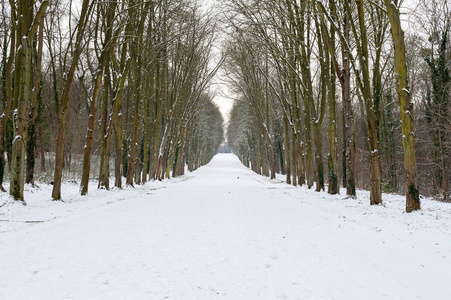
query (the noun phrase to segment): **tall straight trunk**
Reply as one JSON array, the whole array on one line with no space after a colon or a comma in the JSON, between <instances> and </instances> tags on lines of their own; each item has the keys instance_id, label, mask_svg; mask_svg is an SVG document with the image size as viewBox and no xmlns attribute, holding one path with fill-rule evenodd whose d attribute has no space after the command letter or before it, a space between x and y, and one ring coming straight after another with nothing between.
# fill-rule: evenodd
<instances>
[{"instance_id":1,"label":"tall straight trunk","mask_svg":"<svg viewBox=\"0 0 451 300\"><path fill-rule=\"evenodd\" d=\"M42 135L40 135L40 159L41 163L40 168L41 172L45 172L46 168L45 150L44 147L42 139Z\"/></svg>"},{"instance_id":2,"label":"tall straight trunk","mask_svg":"<svg viewBox=\"0 0 451 300\"><path fill-rule=\"evenodd\" d=\"M134 81L136 82L135 86L134 103L134 110L133 115L132 130L129 149L128 163L128 167L126 177L126 185L134 187L134 182L133 178L135 165L136 158L137 152L137 143L138 125L138 121L140 110L140 104L141 96L139 92L139 81L140 71L138 66L135 66L135 73L134 71L135 76Z\"/></svg>"},{"instance_id":3,"label":"tall straight trunk","mask_svg":"<svg viewBox=\"0 0 451 300\"><path fill-rule=\"evenodd\" d=\"M445 160L447 150L445 144L446 146L446 126L443 121L444 117L446 117L443 112L439 110L437 114L436 127L432 134L434 135L434 142L435 150L432 152L435 152L435 160L437 167L435 171L436 182L438 183L437 189L442 188L443 190L443 201L447 201L447 184L448 180L447 175L447 164ZM446 104L442 103L438 106L446 106Z\"/></svg>"},{"instance_id":4,"label":"tall straight trunk","mask_svg":"<svg viewBox=\"0 0 451 300\"><path fill-rule=\"evenodd\" d=\"M270 122L269 95L269 91L268 82L266 79L265 88L265 116L264 121L265 119L265 124L264 128L266 141L267 153L269 166L270 175L270 179L275 179L276 177L276 170L274 150L274 144L271 138L270 130L268 129ZM268 74L268 59L266 56L265 61L265 73Z\"/></svg>"},{"instance_id":5,"label":"tall straight trunk","mask_svg":"<svg viewBox=\"0 0 451 300\"><path fill-rule=\"evenodd\" d=\"M268 156L269 169L270 173L270 179L274 179L276 178L275 163L274 154L273 143L270 136L269 132L266 132L265 136L266 138L266 144Z\"/></svg>"},{"instance_id":6,"label":"tall straight trunk","mask_svg":"<svg viewBox=\"0 0 451 300\"><path fill-rule=\"evenodd\" d=\"M134 165L135 163L134 174L134 182L139 185L140 184L141 184L142 163L141 156L142 146L142 139L138 137L136 141L140 141L141 139L141 143L137 144L139 143L137 142L136 146L137 145L136 155ZM139 122L138 125L138 133L141 131L139 127Z\"/></svg>"},{"instance_id":7,"label":"tall straight trunk","mask_svg":"<svg viewBox=\"0 0 451 300\"><path fill-rule=\"evenodd\" d=\"M392 188L394 193L397 193L398 191L396 160L396 149L394 133L394 120L392 116L392 112L391 109L387 109L383 115L382 113L382 123L385 124L384 129L384 134L383 134L385 142L386 147L385 154L386 163L388 164L388 174L389 182ZM391 96L385 96L386 103L390 103L392 100Z\"/></svg>"},{"instance_id":8,"label":"tall straight trunk","mask_svg":"<svg viewBox=\"0 0 451 300\"><path fill-rule=\"evenodd\" d=\"M32 62L31 57L32 53L32 36L30 40L21 38L26 37L32 23L33 13L33 3L29 0L25 0L17 3L17 13L16 48L14 81L13 122L13 134L15 137L13 141L12 150L11 176L10 181L10 193L15 199L24 201L23 192L25 149L27 135L26 128L26 113L31 95L31 82Z\"/></svg>"},{"instance_id":9,"label":"tall straight trunk","mask_svg":"<svg viewBox=\"0 0 451 300\"><path fill-rule=\"evenodd\" d=\"M169 122L166 126L165 132L164 132L161 144L160 146L158 164L158 168L157 172L158 180L163 180L167 171L167 167L168 159L171 149L171 148L173 125L168 121ZM171 115L166 119L170 120L172 119L172 115Z\"/></svg>"},{"instance_id":10,"label":"tall straight trunk","mask_svg":"<svg viewBox=\"0 0 451 300\"><path fill-rule=\"evenodd\" d=\"M271 176L270 175L269 164L268 162L269 160L267 148L264 144L263 142L262 144L262 159L263 175L267 177Z\"/></svg>"},{"instance_id":11,"label":"tall straight trunk","mask_svg":"<svg viewBox=\"0 0 451 300\"><path fill-rule=\"evenodd\" d=\"M160 64L158 65L160 78L157 92L158 93L157 102L159 106L158 113L160 114L156 121L161 123L161 125L164 129L158 149L156 152L158 159L157 157L156 179L160 180L160 181L164 179L164 166L165 168L167 150L169 145L170 137L170 124L171 116L168 117L169 105L170 105L167 87L169 80L167 54L168 51L166 47L167 39L166 35L167 33L165 29L162 33L162 37L160 41L163 45L159 55ZM196 170L199 162L199 157L195 157L195 168Z\"/></svg>"},{"instance_id":12,"label":"tall straight trunk","mask_svg":"<svg viewBox=\"0 0 451 300\"><path fill-rule=\"evenodd\" d=\"M143 152L144 150L143 163L142 182L144 185L147 181L147 178L149 173L150 161L151 134L151 121L150 117L151 111L151 101L152 93L150 88L151 84L146 85L147 92L144 99L144 135L143 140L144 138Z\"/></svg>"},{"instance_id":13,"label":"tall straight trunk","mask_svg":"<svg viewBox=\"0 0 451 300\"><path fill-rule=\"evenodd\" d=\"M329 144L328 167L328 193L333 195L339 193L339 179L338 177L339 171L337 139L336 114L336 109L335 90L336 92L335 77L332 75L330 89L328 99L329 121Z\"/></svg>"},{"instance_id":14,"label":"tall straight trunk","mask_svg":"<svg viewBox=\"0 0 451 300\"><path fill-rule=\"evenodd\" d=\"M284 138L285 161L286 182L291 185L291 168L290 163L291 159L290 158L290 153L289 148L290 150L289 133L288 120L286 116L284 116L283 118Z\"/></svg>"},{"instance_id":15,"label":"tall straight trunk","mask_svg":"<svg viewBox=\"0 0 451 300\"><path fill-rule=\"evenodd\" d=\"M260 145L258 137L255 135L253 135L253 137L255 145L254 153L255 157L254 156L255 164L255 172L260 175L262 174L261 171L262 171L260 158L261 156ZM203 162L203 160L201 164L202 166Z\"/></svg>"},{"instance_id":16,"label":"tall straight trunk","mask_svg":"<svg viewBox=\"0 0 451 300\"><path fill-rule=\"evenodd\" d=\"M34 52L35 70L33 78L33 89L30 108L28 126L27 156L26 179L26 183L34 185L35 156L36 156L37 121L39 105L39 102L42 101L41 80L42 53L43 45L43 20L40 20L39 28L38 39L36 44L37 50L32 51Z\"/></svg>"},{"instance_id":17,"label":"tall straight trunk","mask_svg":"<svg viewBox=\"0 0 451 300\"><path fill-rule=\"evenodd\" d=\"M298 182L301 186L305 184L306 183L305 164L304 145L303 140L301 114L301 110L299 106L299 99L295 102L297 102L296 111L296 120L295 124L296 134L295 138L296 138L297 153L294 155L297 155L297 159L298 169L297 173L298 177ZM298 92L297 94L297 99L298 97Z\"/></svg>"},{"instance_id":18,"label":"tall straight trunk","mask_svg":"<svg viewBox=\"0 0 451 300\"><path fill-rule=\"evenodd\" d=\"M174 158L172 170L172 177L174 178L178 176L179 166L181 154L180 147L176 147L175 154L174 153Z\"/></svg>"},{"instance_id":19,"label":"tall straight trunk","mask_svg":"<svg viewBox=\"0 0 451 300\"><path fill-rule=\"evenodd\" d=\"M58 114L58 130L55 157L55 162L54 183L52 193L53 200L61 200L61 192L62 174L64 159L65 135L66 131L67 113L70 96L75 75L76 67L81 54L83 43L83 37L85 33L85 29L89 18L89 12L93 2L88 0L83 0L80 17L78 22L76 39L71 64L66 76Z\"/></svg>"},{"instance_id":20,"label":"tall straight trunk","mask_svg":"<svg viewBox=\"0 0 451 300\"><path fill-rule=\"evenodd\" d=\"M119 188L120 190L122 187L122 160L123 152L122 154L123 148L122 150L123 142L123 117L120 113L117 117L115 129L115 140L116 142L115 147L116 151L115 164L115 187Z\"/></svg>"},{"instance_id":21,"label":"tall straight trunk","mask_svg":"<svg viewBox=\"0 0 451 300\"><path fill-rule=\"evenodd\" d=\"M142 7L140 3L135 8L130 11L131 22L137 25L136 31L134 33L138 38L132 40L130 47L131 57L133 70L134 80L133 84L134 88L134 110L130 146L128 160L128 167L126 177L126 184L133 187L134 186L133 179L135 168L136 167L139 172L139 165L135 166L137 159L138 124L138 120L141 109L141 94L142 90L141 81L142 55L141 51L142 37L144 31L144 27L150 7L150 2L148 2Z\"/></svg>"},{"instance_id":22,"label":"tall straight trunk","mask_svg":"<svg viewBox=\"0 0 451 300\"><path fill-rule=\"evenodd\" d=\"M90 115L89 115L83 161L83 170L81 183L80 187L81 195L86 195L88 192L89 177L90 173L91 157L96 116L97 112L97 108L101 85L104 72L105 64L109 62L110 49L110 45L112 37L112 25L117 4L118 3L112 2L108 5L108 13L107 15L105 39L103 45L103 50L99 59L99 63L95 77L93 93L90 103ZM100 21L98 16L97 22L97 26L99 26Z\"/></svg>"},{"instance_id":23,"label":"tall straight trunk","mask_svg":"<svg viewBox=\"0 0 451 300\"><path fill-rule=\"evenodd\" d=\"M293 139L295 140L293 148L293 153L295 164L294 166L296 175L296 179L300 186L301 185L305 184L306 175L305 171L304 146L301 126L301 115L299 97L301 89L299 80L295 80L298 76L297 72L300 63L303 68L305 61L301 58L305 58L304 43L304 23L299 21L305 17L304 13L307 5L309 4L305 1L301 1L301 7L293 1L287 1L289 21L290 21L290 30L292 33L292 37L289 41L287 48L289 64L290 66L288 84L290 89L291 107L291 113L293 120ZM301 55L299 52L300 48L304 51ZM302 72L305 70L301 68Z\"/></svg>"},{"instance_id":24,"label":"tall straight trunk","mask_svg":"<svg viewBox=\"0 0 451 300\"><path fill-rule=\"evenodd\" d=\"M344 115L343 114L344 122L343 127L345 142L345 161L346 183L346 187L347 195L352 197L356 196L355 180L354 176L355 172L355 128L351 96L351 84L350 61L351 58L349 52L344 45L342 54L343 58L342 88L342 96ZM350 40L350 16L351 12L345 9L343 23L344 39L348 44Z\"/></svg>"},{"instance_id":25,"label":"tall straight trunk","mask_svg":"<svg viewBox=\"0 0 451 300\"><path fill-rule=\"evenodd\" d=\"M344 75L344 85L342 91L342 96L344 109L344 114L343 135L346 140L344 145L345 149L344 158L344 162L346 181L346 190L348 196L356 196L355 181L354 175L355 173L355 127L351 101L350 94L350 79L349 75Z\"/></svg>"},{"instance_id":26,"label":"tall straight trunk","mask_svg":"<svg viewBox=\"0 0 451 300\"><path fill-rule=\"evenodd\" d=\"M343 132L342 137L342 175L343 187L346 187L347 195L355 197L355 181L354 177L355 155L355 130L351 99L350 57L348 46L350 39L350 12L347 8L349 7L350 0L344 0L343 4L344 8L343 19L341 23L343 27L342 32L339 36L342 44L342 68L338 64L335 52L335 30L340 30L338 26L338 20L335 2L331 0L329 1L330 15L327 11L322 1L316 0L317 6L329 19L331 27L331 37L326 36L327 31L324 28L324 19L322 14L318 14L322 22L324 39L327 48L331 58L331 65L340 80L342 95L342 128ZM329 96L329 110L333 109L329 116L334 115L334 104L330 96L335 96L335 92ZM337 142L335 138L332 142L331 149L333 148L333 144ZM329 159L329 165L331 160L333 165L333 157ZM333 131L329 138L334 136ZM337 161L337 174L338 172L338 159ZM334 131L333 126L329 130ZM335 119L330 121L334 123ZM331 79L334 78L333 73Z\"/></svg>"},{"instance_id":27,"label":"tall straight trunk","mask_svg":"<svg viewBox=\"0 0 451 300\"><path fill-rule=\"evenodd\" d=\"M4 110L0 117L0 186L0 190L4 192L6 191L3 186L4 175L4 171L6 166L6 160L4 155L5 149L7 129L8 120L11 114L12 101L13 95L12 96L13 89L12 87L13 83L12 76L13 64L15 59L16 41L16 26L11 25L10 36L10 50L8 59L6 62L7 42L7 36L5 33L3 55L4 55L2 69L3 67L2 80L3 87L2 90L3 96L6 100ZM12 14L11 23L15 24L14 14Z\"/></svg>"},{"instance_id":28,"label":"tall straight trunk","mask_svg":"<svg viewBox=\"0 0 451 300\"><path fill-rule=\"evenodd\" d=\"M289 95L290 93L291 115L291 120L290 125L291 129L290 132L292 133L291 140L291 168L290 168L292 175L292 185L297 187L298 181L298 157L297 153L298 153L297 124L299 121L297 117L297 107L298 105L297 100L298 100L296 88L295 77L294 71L290 71L289 88L290 88ZM290 63L294 68L296 64L295 56L290 50L288 56L289 54Z\"/></svg>"},{"instance_id":29,"label":"tall straight trunk","mask_svg":"<svg viewBox=\"0 0 451 300\"><path fill-rule=\"evenodd\" d=\"M290 125L291 129L293 130L289 131L292 133L291 140L291 150L290 152L292 153L291 158L291 166L292 180L292 184L293 186L297 186L298 183L297 180L298 179L297 174L298 169L297 167L298 163L297 160L298 156L296 155L297 151L296 138L296 133L294 127L293 129L293 125Z\"/></svg>"},{"instance_id":30,"label":"tall straight trunk","mask_svg":"<svg viewBox=\"0 0 451 300\"><path fill-rule=\"evenodd\" d=\"M155 117L155 122L154 120L152 128L153 132L153 137L151 151L151 164L150 173L149 177L154 180L157 179L157 175L158 161L159 154L158 150L159 150L160 127L160 122L159 113L155 114L159 117ZM158 106L156 103L157 108L158 110Z\"/></svg>"},{"instance_id":31,"label":"tall straight trunk","mask_svg":"<svg viewBox=\"0 0 451 300\"><path fill-rule=\"evenodd\" d=\"M325 189L324 180L324 168L322 156L321 130L324 119L326 103L328 95L329 83L329 62L326 58L328 54L324 44L328 43L324 40L323 42L323 36L320 34L317 38L318 48L320 55L320 72L321 88L318 106L312 105L312 114L315 119L313 126L314 131L315 153L315 158L317 171L316 178L316 191L318 192ZM321 27L318 18L315 18L315 24L317 32L321 34Z\"/></svg>"},{"instance_id":32,"label":"tall straight trunk","mask_svg":"<svg viewBox=\"0 0 451 300\"><path fill-rule=\"evenodd\" d=\"M182 127L177 144L175 152L174 163L173 161L172 177L176 177L182 175L182 169L181 165L185 166L184 165L183 156L184 150L186 130L186 126L182 125ZM185 123L186 125L185 121L182 121L181 124Z\"/></svg>"},{"instance_id":33,"label":"tall straight trunk","mask_svg":"<svg viewBox=\"0 0 451 300\"><path fill-rule=\"evenodd\" d=\"M100 129L100 170L98 187L101 188L109 189L109 166L112 141L115 128L118 132L122 132L122 128L117 128L117 119L121 113L122 109L123 95L124 86L128 78L128 74L130 66L131 59L128 58L128 43L124 42L121 49L120 63L116 62L113 49L111 44L104 50L105 54L104 69L104 94L102 100L102 119ZM112 90L111 77L110 62L113 62L114 72L119 75L114 82L114 87ZM131 35L132 22L129 22L125 29L125 35ZM108 103L112 93L112 106L109 116L108 113ZM113 41L117 38L112 36L110 41Z\"/></svg>"},{"instance_id":34,"label":"tall straight trunk","mask_svg":"<svg viewBox=\"0 0 451 300\"><path fill-rule=\"evenodd\" d=\"M165 155L166 148L168 147L165 145L169 142L167 142L167 138L169 127L166 123L162 139L162 140L159 147L157 159L156 174L156 179L160 181L164 179L164 170L163 172L164 167L163 162Z\"/></svg>"},{"instance_id":35,"label":"tall straight trunk","mask_svg":"<svg viewBox=\"0 0 451 300\"><path fill-rule=\"evenodd\" d=\"M32 70L33 40L38 28L38 26L44 16L45 10L49 1L44 1L41 5L36 15L33 20L33 1L27 0L18 2L17 14L18 18L16 34L16 47L17 47L14 78L15 82L14 91L14 100L13 133L14 137L12 151L12 156L10 186L10 194L14 199L24 201L23 193L25 165L25 153L27 138L27 133L26 129L27 121L27 111L32 95Z\"/></svg>"},{"instance_id":36,"label":"tall straight trunk","mask_svg":"<svg viewBox=\"0 0 451 300\"><path fill-rule=\"evenodd\" d=\"M125 54L126 52L126 48L124 48L121 60L121 65L120 69L122 72L116 83L113 95L113 102L111 111L107 123L106 121L105 133L101 135L100 139L101 141L101 164L99 180L99 188L109 189L109 164L111 149L112 140L117 119L120 115L122 108L122 97L125 84L127 80L127 76L130 66L130 59L127 59ZM122 129L117 128L117 132L122 131ZM103 124L101 127L101 132L103 132L102 129ZM107 103L103 104L107 106ZM106 89L104 95L107 91Z\"/></svg>"},{"instance_id":37,"label":"tall straight trunk","mask_svg":"<svg viewBox=\"0 0 451 300\"><path fill-rule=\"evenodd\" d=\"M103 66L99 66L96 77L94 86L94 90L93 95L90 102L90 113L88 121L88 126L84 151L83 164L83 170L80 188L81 195L87 195L88 191L88 187L90 171L91 159L91 155L93 143L93 137L94 133L96 116L97 112L97 104L100 91L101 81L103 74L102 70Z\"/></svg>"},{"instance_id":38,"label":"tall straight trunk","mask_svg":"<svg viewBox=\"0 0 451 300\"><path fill-rule=\"evenodd\" d=\"M260 135L260 140L259 144L260 144L259 148L260 154L260 162L262 170L262 175L266 177L269 177L269 171L268 164L266 147L265 146L263 140Z\"/></svg>"},{"instance_id":39,"label":"tall straight trunk","mask_svg":"<svg viewBox=\"0 0 451 300\"><path fill-rule=\"evenodd\" d=\"M158 60L158 51L150 52L154 55L150 58L148 75L150 79L149 79L147 84L148 92L146 96L148 101L147 106L148 110L146 117L148 118L145 135L146 139L145 146L145 154L148 156L144 160L143 184L148 180L154 179L155 161L156 150L155 146L158 142L157 132L160 128L157 123L158 122L156 117L158 105L156 104L157 100L158 83L157 70L159 65ZM155 4L152 3L150 7L149 24L147 30L150 42L150 48L154 48L158 41L158 35L154 27L155 21Z\"/></svg>"},{"instance_id":40,"label":"tall straight trunk","mask_svg":"<svg viewBox=\"0 0 451 300\"><path fill-rule=\"evenodd\" d=\"M162 76L161 67L161 63L157 63L155 73L155 100L154 107L153 138L152 167L151 173L153 180L157 179L157 172L159 160L159 148L161 124L162 124L161 120L162 100L163 102L162 93L162 88L164 76ZM159 61L159 59L156 60Z\"/></svg>"},{"instance_id":41,"label":"tall straight trunk","mask_svg":"<svg viewBox=\"0 0 451 300\"><path fill-rule=\"evenodd\" d=\"M330 68L330 72L329 76L326 80L331 83L329 84L328 99L329 125L329 144L328 167L328 194L335 194L339 193L339 177L338 179L339 169L337 144L336 103L336 78L332 59L330 59L330 53L335 53L335 28L331 25L329 30L330 32L330 43L327 42L328 36L325 35L327 29L323 23L324 40L326 40L325 47L326 63ZM329 6L331 7L331 11L335 11L335 5L334 0L329 0Z\"/></svg>"},{"instance_id":42,"label":"tall straight trunk","mask_svg":"<svg viewBox=\"0 0 451 300\"><path fill-rule=\"evenodd\" d=\"M186 156L186 152L183 152L182 155L181 161L179 165L180 169L179 170L179 176L181 176L185 175L185 168Z\"/></svg>"},{"instance_id":43,"label":"tall straight trunk","mask_svg":"<svg viewBox=\"0 0 451 300\"><path fill-rule=\"evenodd\" d=\"M187 165L188 163L188 168L189 172L192 172L194 168L194 159L195 159L193 154L194 154L196 142L196 138L195 137L191 137L188 139L190 142L189 144L187 156L188 160ZM243 163L244 165L248 167L244 161ZM243 157L240 158L243 159Z\"/></svg>"},{"instance_id":44,"label":"tall straight trunk","mask_svg":"<svg viewBox=\"0 0 451 300\"><path fill-rule=\"evenodd\" d=\"M304 89L303 93L304 97L304 111L305 133L306 157L306 171L307 185L309 189L313 186L314 179L313 164L314 155L313 152L312 129L312 113L314 104L312 91L313 91L312 79L310 67L311 49L311 42L310 31L304 28L310 28L311 23L310 8L310 1L302 0L302 4L300 16L304 17L306 20L301 23L299 30L301 43L300 41L301 54L300 61L301 72L304 83Z\"/></svg>"},{"instance_id":45,"label":"tall straight trunk","mask_svg":"<svg viewBox=\"0 0 451 300\"><path fill-rule=\"evenodd\" d=\"M111 83L110 60L109 55L106 55L103 76L103 92L101 106L101 118L99 134L100 134L99 140L100 142L100 159L99 178L98 189L109 189L109 162L107 157L107 153L109 145L107 145L108 135L107 133L109 116L108 118L108 105L110 97L111 91ZM109 123L112 125L115 123Z\"/></svg>"},{"instance_id":46,"label":"tall straight trunk","mask_svg":"<svg viewBox=\"0 0 451 300\"><path fill-rule=\"evenodd\" d=\"M163 173L163 178L169 179L170 177L170 173L173 163L173 159L175 151L176 144L175 141L176 141L175 137L171 135L171 137L169 140L168 148L165 152L164 160L163 160L165 164L163 169L164 175ZM171 132L171 133L176 134L176 130L174 127ZM175 127L175 125L172 126Z\"/></svg>"},{"instance_id":47,"label":"tall straight trunk","mask_svg":"<svg viewBox=\"0 0 451 300\"><path fill-rule=\"evenodd\" d=\"M306 170L307 184L308 188L312 188L314 179L313 174L313 149L312 134L311 107L313 103L312 95L306 94L305 97L305 115L304 120L305 124L306 154ZM305 92L309 93L308 91ZM305 71L308 72L310 71Z\"/></svg>"},{"instance_id":48,"label":"tall straight trunk","mask_svg":"<svg viewBox=\"0 0 451 300\"><path fill-rule=\"evenodd\" d=\"M342 151L341 156L342 176L342 185L345 189L347 186L347 172L346 174L347 166L347 142L346 144L347 136L346 119L345 108L343 98L344 100L344 93L342 89L342 107L341 111L342 119ZM343 86L342 84L342 88L343 90Z\"/></svg>"},{"instance_id":49,"label":"tall straight trunk","mask_svg":"<svg viewBox=\"0 0 451 300\"><path fill-rule=\"evenodd\" d=\"M324 167L322 157L322 153L321 132L321 128L320 124L316 123L314 125L314 132L315 154L315 160L317 169L316 180L316 191L318 192L325 189L324 180Z\"/></svg>"},{"instance_id":50,"label":"tall straight trunk","mask_svg":"<svg viewBox=\"0 0 451 300\"><path fill-rule=\"evenodd\" d=\"M360 47L358 47L358 55L360 59L361 71L362 76L359 85L363 95L364 99L367 117L368 139L369 154L370 180L370 205L382 204L381 187L381 165L379 149L377 118L374 110L372 94L370 83L369 66L368 40L366 27L364 19L364 15L363 0L357 0L360 30Z\"/></svg>"},{"instance_id":51,"label":"tall straight trunk","mask_svg":"<svg viewBox=\"0 0 451 300\"><path fill-rule=\"evenodd\" d=\"M418 185L414 126L414 105L411 99L410 89L408 83L408 76L404 35L401 25L400 13L397 5L398 1L390 0L384 0L385 7L389 18L390 23L395 55L394 61L395 65L395 73L400 112L402 132L402 138L404 154L404 169L406 196L406 212L410 212L420 209L420 202Z\"/></svg>"}]
</instances>

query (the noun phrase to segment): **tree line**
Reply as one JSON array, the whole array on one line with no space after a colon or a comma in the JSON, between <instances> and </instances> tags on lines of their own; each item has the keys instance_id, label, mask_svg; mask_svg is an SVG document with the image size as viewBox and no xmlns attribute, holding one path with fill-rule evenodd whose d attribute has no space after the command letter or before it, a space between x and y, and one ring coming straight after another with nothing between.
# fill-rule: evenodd
<instances>
[{"instance_id":1,"label":"tree line","mask_svg":"<svg viewBox=\"0 0 451 300\"><path fill-rule=\"evenodd\" d=\"M451 89L450 12L449 2L445 0L417 1L414 12L402 15L400 8L402 1L382 0L363 1L357 0L322 1L318 0L228 0L225 4L227 43L226 74L237 98L227 132L227 140L242 162L258 173L274 178L278 171L286 175L286 181L294 185L316 186L316 191L326 190L331 194L338 194L341 183L350 197L355 197L357 187L370 190L370 204L382 204L382 191L406 193L406 212L420 209L420 193L447 201L450 177L451 147L450 93ZM416 27L407 35L403 30L405 17L410 17Z\"/></svg>"},{"instance_id":2,"label":"tree line","mask_svg":"<svg viewBox=\"0 0 451 300\"><path fill-rule=\"evenodd\" d=\"M109 181L114 169L114 186L122 189L124 176L126 185L142 184L152 179L161 179L184 174L186 166L191 171L208 162L217 151L223 140L223 120L218 108L212 101L212 95L208 92L211 79L219 66L211 66L213 41L216 37L215 23L196 1L177 0L123 1L62 0L50 1L12 0L7 3L2 1L1 40L2 62L0 137L0 188L4 191L3 181L9 176L9 193L17 200L24 201L24 183L34 184L37 172L51 172L53 185L52 198L59 201L63 196L61 190L64 174L69 174L71 166L78 160L82 161L80 181L80 193L86 196L90 179L97 179L99 188L111 189L113 185ZM97 159L93 174L93 154ZM40 171L36 166L36 161L40 161Z\"/></svg>"}]
</instances>

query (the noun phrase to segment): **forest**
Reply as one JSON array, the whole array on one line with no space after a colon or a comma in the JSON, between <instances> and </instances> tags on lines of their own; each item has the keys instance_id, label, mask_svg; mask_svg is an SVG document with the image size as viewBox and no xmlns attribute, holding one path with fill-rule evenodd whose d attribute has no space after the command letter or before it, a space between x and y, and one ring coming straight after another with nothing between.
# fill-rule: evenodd
<instances>
[{"instance_id":1,"label":"forest","mask_svg":"<svg viewBox=\"0 0 451 300\"><path fill-rule=\"evenodd\" d=\"M406 212L420 209L420 194L445 201L449 201L450 163L450 100L451 80L450 1L369 1L355 0L325 1L317 0L257 1L229 0L226 5L229 38L225 68L228 80L237 96L227 133L227 141L243 163L258 173L274 178L276 173L286 173L286 182L295 185L305 185L336 195L341 184L349 197L355 197L357 188L370 190L370 204L382 204L382 192L406 194Z\"/></svg>"},{"instance_id":2,"label":"forest","mask_svg":"<svg viewBox=\"0 0 451 300\"><path fill-rule=\"evenodd\" d=\"M406 212L420 209L420 197L425 196L449 202L451 151L451 64L450 3L446 0L403 1L399 0L227 0L208 4L194 0L45 1L12 0L2 2L0 39L2 52L1 76L0 159L0 189L25 204L24 185L39 182L53 183L52 200L63 199L62 182L70 180L80 185L80 194L87 195L89 180L96 180L100 189L120 188L182 175L208 163L225 141L243 163L257 173L273 178L279 173L286 175L286 182L336 194L343 185L349 197L356 197L356 189L370 190L370 204L383 204L382 193L406 194ZM229 87L234 105L226 124L211 91L212 82L218 78Z\"/></svg>"},{"instance_id":3,"label":"forest","mask_svg":"<svg viewBox=\"0 0 451 300\"><path fill-rule=\"evenodd\" d=\"M42 1L20 0L2 4L2 105L0 151L5 154L0 156L0 183L10 180L9 192L15 199L24 201L24 183L34 184L35 180L47 180L53 184L52 199L62 199L61 180L77 180L82 195L87 195L89 179L96 179L101 189L121 188L125 177L127 187L145 183L151 179L160 179L183 175L186 163L191 171L208 162L223 141L223 122L218 107L213 104L208 85L218 66L211 66L212 41L215 37L215 27L212 19L205 16L195 1ZM114 173L114 184L109 181Z\"/></svg>"}]
</instances>

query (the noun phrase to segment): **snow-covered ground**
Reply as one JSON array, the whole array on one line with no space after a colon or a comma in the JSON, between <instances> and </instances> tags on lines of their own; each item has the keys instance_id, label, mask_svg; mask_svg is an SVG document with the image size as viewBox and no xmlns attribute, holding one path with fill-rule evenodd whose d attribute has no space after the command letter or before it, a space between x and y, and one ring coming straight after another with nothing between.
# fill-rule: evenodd
<instances>
[{"instance_id":1,"label":"snow-covered ground","mask_svg":"<svg viewBox=\"0 0 451 300\"><path fill-rule=\"evenodd\" d=\"M242 166L234 155L216 155L210 164L183 177L117 191L97 191L94 182L88 197L78 196L78 186L67 184L63 190L64 202L50 201L51 187L26 188L27 207L10 201L4 193L0 197L0 212L0 299L228 299L232 300L299 299L451 299L451 205L424 199L422 212L404 213L404 197L384 195L385 206L370 207L367 192L359 191L359 199L346 199L344 195L332 196L261 177Z\"/></svg>"}]
</instances>

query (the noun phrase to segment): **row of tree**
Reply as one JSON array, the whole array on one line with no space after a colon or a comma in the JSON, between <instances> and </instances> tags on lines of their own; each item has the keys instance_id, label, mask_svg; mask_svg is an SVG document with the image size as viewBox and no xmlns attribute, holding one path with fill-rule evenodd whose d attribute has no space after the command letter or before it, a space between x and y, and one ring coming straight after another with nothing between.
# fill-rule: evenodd
<instances>
[{"instance_id":1,"label":"row of tree","mask_svg":"<svg viewBox=\"0 0 451 300\"><path fill-rule=\"evenodd\" d=\"M416 35L404 36L399 1L383 0L366 1L358 0L323 1L317 0L292 0L278 1L256 0L227 0L229 45L226 66L228 78L238 98L232 111L228 131L228 142L243 162L257 172L274 178L277 171L286 174L286 181L295 185L316 186L317 191L325 190L326 183L329 194L338 194L341 181L349 196L356 197L356 187L370 189L371 204L382 204L382 191L406 191L406 212L420 209L419 176L421 176L422 189L427 194L440 194L447 200L451 156L450 81L451 56L450 45L450 11L446 0L422 1L418 6L431 23L422 22Z\"/></svg>"},{"instance_id":2,"label":"row of tree","mask_svg":"<svg viewBox=\"0 0 451 300\"><path fill-rule=\"evenodd\" d=\"M114 169L115 181L113 185L121 189L123 176L127 185L142 184L148 180L183 175L186 164L191 171L208 162L216 152L223 140L222 117L208 92L209 83L217 68L211 66L212 44L215 37L215 24L199 7L195 1L167 0L140 1L136 0L109 1L73 0L42 1L18 0L6 4L2 1L2 113L0 121L0 154L0 172L0 185L6 175L10 176L9 192L16 200L23 200L24 181L34 184L36 155L41 155L41 169L45 169L45 153L51 152L54 166L52 199L58 200L62 198L61 189L64 168L70 168L72 155L83 155L83 165L80 189L82 195L88 194L88 183L92 172L91 161L94 152L99 158L98 188L110 189L110 169Z\"/></svg>"}]
</instances>

